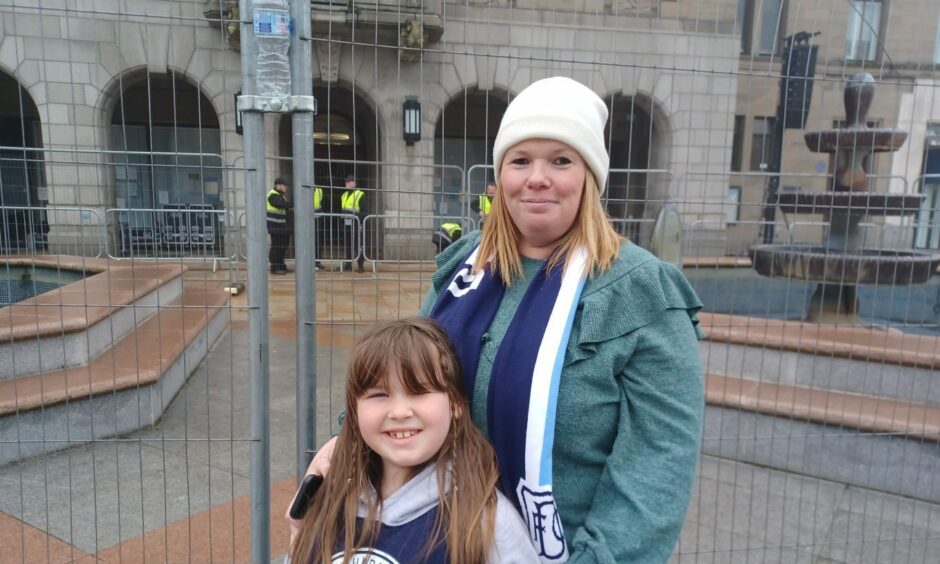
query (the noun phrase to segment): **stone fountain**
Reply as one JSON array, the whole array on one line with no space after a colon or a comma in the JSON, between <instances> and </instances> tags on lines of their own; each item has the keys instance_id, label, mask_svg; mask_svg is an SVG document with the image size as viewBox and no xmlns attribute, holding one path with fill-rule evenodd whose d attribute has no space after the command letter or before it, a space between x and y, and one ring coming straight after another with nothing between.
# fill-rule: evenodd
<instances>
[{"instance_id":1,"label":"stone fountain","mask_svg":"<svg viewBox=\"0 0 940 564\"><path fill-rule=\"evenodd\" d=\"M871 74L861 73L849 80L844 91L847 124L841 128L807 133L804 138L810 150L817 153L835 154L835 170L831 177L828 191L819 193L782 193L776 204L784 213L803 214L822 214L829 225L823 246L772 244L754 246L751 250L754 269L762 276L792 278L818 283L806 320L820 323L859 324L857 289L858 284L905 285L925 283L940 265L940 254L911 250L866 248L860 223L868 217L907 216L917 212L924 198L923 194L888 194L869 191L869 162L873 153L897 151L907 139L907 132L888 128L868 128L865 120L875 92L875 82Z\"/></svg>"}]
</instances>

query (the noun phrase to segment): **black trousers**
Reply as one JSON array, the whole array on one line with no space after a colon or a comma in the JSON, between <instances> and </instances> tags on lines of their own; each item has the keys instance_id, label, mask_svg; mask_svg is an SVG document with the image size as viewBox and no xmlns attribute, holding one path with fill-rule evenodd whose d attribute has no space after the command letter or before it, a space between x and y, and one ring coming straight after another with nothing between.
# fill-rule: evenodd
<instances>
[{"instance_id":1,"label":"black trousers","mask_svg":"<svg viewBox=\"0 0 940 564\"><path fill-rule=\"evenodd\" d=\"M437 253L439 253L448 247L453 242L447 235L442 233L439 231L432 234L432 242L434 245Z\"/></svg>"},{"instance_id":2,"label":"black trousers","mask_svg":"<svg viewBox=\"0 0 940 564\"><path fill-rule=\"evenodd\" d=\"M319 264L325 257L323 255L323 250L327 234L325 228L328 222L328 218L319 217L315 214L314 218L315 246L315 264Z\"/></svg>"},{"instance_id":3,"label":"black trousers","mask_svg":"<svg viewBox=\"0 0 940 564\"><path fill-rule=\"evenodd\" d=\"M286 268L285 259L286 253L290 243L291 231L285 226L279 226L275 227L269 225L268 230L271 240L269 251L269 262L272 269L281 268Z\"/></svg>"},{"instance_id":4,"label":"black trousers","mask_svg":"<svg viewBox=\"0 0 940 564\"><path fill-rule=\"evenodd\" d=\"M359 253L359 231L358 227L362 224L350 221L350 225L347 225L344 219L342 229L342 233L344 234L345 256L347 263L351 269L352 261L358 254L357 264L361 270L364 263L364 258Z\"/></svg>"}]
</instances>

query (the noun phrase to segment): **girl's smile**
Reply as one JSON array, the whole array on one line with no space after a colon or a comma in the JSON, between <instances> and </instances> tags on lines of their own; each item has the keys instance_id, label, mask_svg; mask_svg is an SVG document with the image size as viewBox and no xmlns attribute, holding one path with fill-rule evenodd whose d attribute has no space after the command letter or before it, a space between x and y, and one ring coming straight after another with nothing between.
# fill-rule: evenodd
<instances>
[{"instance_id":1,"label":"girl's smile","mask_svg":"<svg viewBox=\"0 0 940 564\"><path fill-rule=\"evenodd\" d=\"M399 488L426 463L435 458L447 437L450 429L452 414L451 402L446 392L433 392L413 394L403 387L397 366L393 365L388 368L387 383L370 388L358 399L356 406L360 431L368 447L382 458L383 466L383 479L381 487L383 497L388 496Z\"/></svg>"}]
</instances>

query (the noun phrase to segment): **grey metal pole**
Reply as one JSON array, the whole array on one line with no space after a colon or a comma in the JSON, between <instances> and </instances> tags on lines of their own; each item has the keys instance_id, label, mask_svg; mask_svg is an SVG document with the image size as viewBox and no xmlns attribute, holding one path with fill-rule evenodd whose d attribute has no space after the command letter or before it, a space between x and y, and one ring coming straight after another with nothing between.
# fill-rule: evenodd
<instances>
[{"instance_id":1,"label":"grey metal pole","mask_svg":"<svg viewBox=\"0 0 940 564\"><path fill-rule=\"evenodd\" d=\"M266 190L264 122L264 113L257 111L245 111L243 117L243 149L245 157L245 201L247 221L247 247L250 396L250 432L251 436L250 463L250 493L251 561L256 564L270 562L270 477L269 458L270 442L269 415L269 376L267 242L265 194ZM244 95L253 95L255 91L256 62L253 56L255 39L250 19L252 0L240 0L241 35L242 90Z\"/></svg>"},{"instance_id":2,"label":"grey metal pole","mask_svg":"<svg viewBox=\"0 0 940 564\"><path fill-rule=\"evenodd\" d=\"M296 379L297 478L299 482L306 472L310 459L309 453L315 448L316 362L316 333L315 328L316 280L314 263L317 236L314 218L314 188L310 187L314 180L313 141L313 112L295 111L292 116L293 182L294 191L295 297L297 326ZM291 15L296 32L291 36L290 60L292 83L292 94L296 96L312 96L311 23L311 5L309 0L292 0ZM310 188L301 188L305 184Z\"/></svg>"}]
</instances>

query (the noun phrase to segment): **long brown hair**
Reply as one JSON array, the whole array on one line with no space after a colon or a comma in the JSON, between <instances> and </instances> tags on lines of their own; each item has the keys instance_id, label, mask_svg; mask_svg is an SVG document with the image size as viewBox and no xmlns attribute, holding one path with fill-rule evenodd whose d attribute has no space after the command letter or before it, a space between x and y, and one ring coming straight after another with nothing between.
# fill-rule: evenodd
<instances>
[{"instance_id":1,"label":"long brown hair","mask_svg":"<svg viewBox=\"0 0 940 564\"><path fill-rule=\"evenodd\" d=\"M374 487L378 493L382 479L382 461L366 444L360 432L357 414L357 401L369 388L386 383L390 367L396 366L404 388L410 393L443 392L448 395L453 413L448 435L436 457L439 510L424 553L429 554L441 538L445 538L450 562L458 564L478 564L484 561L493 542L498 472L493 449L472 423L457 358L445 333L433 320L410 318L378 324L366 333L353 349L347 372L346 397L346 416L333 453L329 471L307 512L291 552L291 561L297 564L316 563L329 563L341 540L346 564L358 549L373 546L380 529L381 499L369 509L361 527L355 525L360 499Z\"/></svg>"},{"instance_id":2,"label":"long brown hair","mask_svg":"<svg viewBox=\"0 0 940 564\"><path fill-rule=\"evenodd\" d=\"M576 248L585 248L588 254L585 269L589 275L607 270L618 256L622 239L613 228L600 200L600 193L594 174L588 168L577 215L571 228L559 240L548 260L547 267L549 271L572 254ZM518 249L521 234L513 221L506 205L501 184L498 180L496 195L493 201L491 213L484 225L475 271L480 271L489 263L507 287L513 279L523 277L522 259Z\"/></svg>"}]
</instances>

